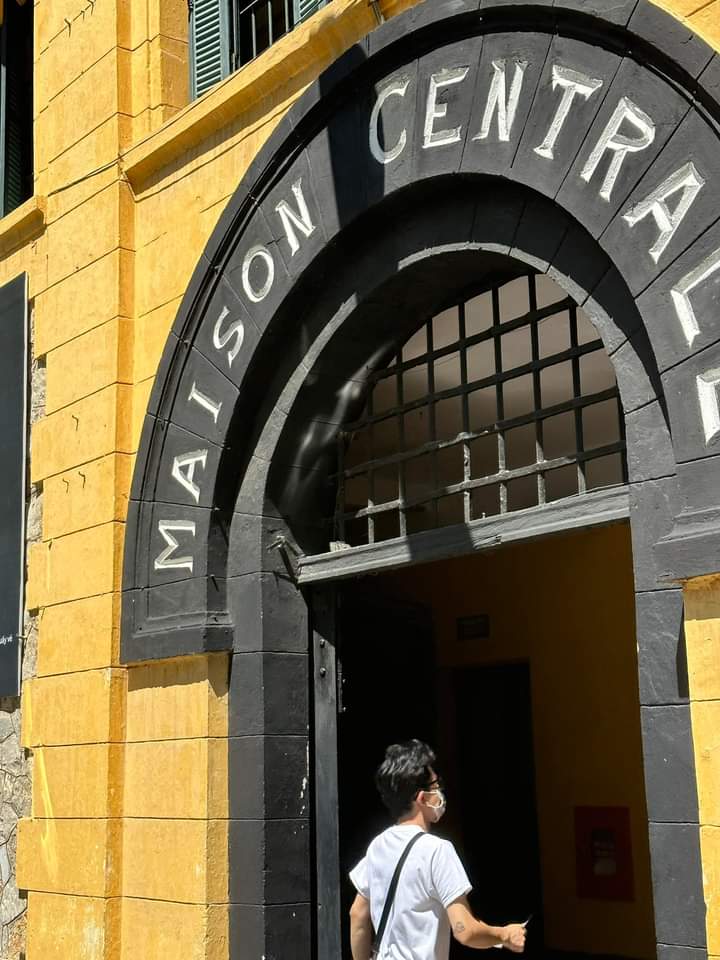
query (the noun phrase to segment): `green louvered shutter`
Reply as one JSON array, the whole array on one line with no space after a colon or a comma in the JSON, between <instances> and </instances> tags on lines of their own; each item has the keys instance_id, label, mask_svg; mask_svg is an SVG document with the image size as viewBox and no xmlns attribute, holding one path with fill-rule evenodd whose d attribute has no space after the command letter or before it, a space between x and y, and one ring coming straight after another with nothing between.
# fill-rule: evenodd
<instances>
[{"instance_id":1,"label":"green louvered shutter","mask_svg":"<svg viewBox=\"0 0 720 960\"><path fill-rule=\"evenodd\" d=\"M24 169L22 115L22 94L17 81L17 76L9 68L6 76L5 125L4 213L9 213L23 202L26 197L23 173Z\"/></svg>"},{"instance_id":2,"label":"green louvered shutter","mask_svg":"<svg viewBox=\"0 0 720 960\"><path fill-rule=\"evenodd\" d=\"M320 8L326 4L327 0L293 0L294 6L294 23L297 24L307 19Z\"/></svg>"},{"instance_id":3,"label":"green louvered shutter","mask_svg":"<svg viewBox=\"0 0 720 960\"><path fill-rule=\"evenodd\" d=\"M1 106L0 129L0 156L2 160L2 168L0 172L0 195L2 202L2 215L9 213L32 195L33 188L32 105L32 70L33 4L29 3L20 8L15 2L5 2L5 15L0 42L0 100Z\"/></svg>"},{"instance_id":4,"label":"green louvered shutter","mask_svg":"<svg viewBox=\"0 0 720 960\"><path fill-rule=\"evenodd\" d=\"M192 0L190 12L190 53L191 75L191 95L195 99L230 73L230 57L228 0Z\"/></svg>"}]
</instances>

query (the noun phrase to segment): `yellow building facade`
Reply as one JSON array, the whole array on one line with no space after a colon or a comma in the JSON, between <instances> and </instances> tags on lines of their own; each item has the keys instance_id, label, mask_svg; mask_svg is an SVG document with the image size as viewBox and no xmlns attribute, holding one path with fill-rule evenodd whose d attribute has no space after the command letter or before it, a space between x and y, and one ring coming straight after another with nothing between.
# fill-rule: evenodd
<instances>
[{"instance_id":1,"label":"yellow building facade","mask_svg":"<svg viewBox=\"0 0 720 960\"><path fill-rule=\"evenodd\" d=\"M17 886L27 893L26 931L19 925L9 956L35 960L164 960L173 956L196 960L244 959L241 917L234 919L229 897L229 860L240 854L230 838L229 781L254 775L252 769L231 772L228 748L230 655L223 651L126 664L120 654L125 524L136 455L160 358L196 265L232 194L284 115L328 66L374 30L414 6L412 0L334 0L236 72L190 103L188 13L185 0L36 0L34 8L34 196L0 221L0 283L26 272L32 323L33 375L45 390L30 433L30 480L42 520L27 551L26 607L37 635L36 663L27 666L21 694L22 744L31 757L32 807L18 827ZM720 578L707 576L684 581L685 633L706 909L707 956L720 958ZM660 6L720 51L720 2L666 0Z\"/></svg>"}]
</instances>

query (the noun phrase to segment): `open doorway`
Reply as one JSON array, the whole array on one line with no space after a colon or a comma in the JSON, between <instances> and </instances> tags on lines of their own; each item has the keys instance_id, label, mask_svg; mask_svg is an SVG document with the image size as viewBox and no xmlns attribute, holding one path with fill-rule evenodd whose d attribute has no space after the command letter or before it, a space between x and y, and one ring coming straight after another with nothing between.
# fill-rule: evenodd
<instances>
[{"instance_id":1,"label":"open doorway","mask_svg":"<svg viewBox=\"0 0 720 960\"><path fill-rule=\"evenodd\" d=\"M437 751L439 769L448 789L448 811L439 832L455 842L475 888L470 900L479 916L494 924L523 920L531 913L527 953L538 956L653 958L655 945L637 683L632 562L628 524L622 523L348 581L339 588L338 646L341 695L338 716L340 862L344 894L343 919L353 893L345 878L371 838L388 823L374 789L372 776L388 743L415 737L429 741ZM466 951L454 944L453 955L460 959Z\"/></svg>"}]
</instances>

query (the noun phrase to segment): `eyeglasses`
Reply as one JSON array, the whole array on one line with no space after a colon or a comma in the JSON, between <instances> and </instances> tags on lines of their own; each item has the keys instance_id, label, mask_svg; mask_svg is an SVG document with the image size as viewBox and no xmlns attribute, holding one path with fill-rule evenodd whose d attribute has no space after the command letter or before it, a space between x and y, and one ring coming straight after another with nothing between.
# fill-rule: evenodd
<instances>
[{"instance_id":1,"label":"eyeglasses","mask_svg":"<svg viewBox=\"0 0 720 960\"><path fill-rule=\"evenodd\" d=\"M431 791L441 789L444 793L445 789L445 785L443 780L439 777L435 777L424 789L424 791Z\"/></svg>"}]
</instances>

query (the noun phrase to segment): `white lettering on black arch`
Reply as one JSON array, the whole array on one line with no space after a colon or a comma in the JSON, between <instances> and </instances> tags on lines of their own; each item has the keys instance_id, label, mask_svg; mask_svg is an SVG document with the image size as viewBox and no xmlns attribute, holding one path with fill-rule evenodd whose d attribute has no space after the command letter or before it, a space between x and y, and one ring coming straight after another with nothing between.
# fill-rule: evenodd
<instances>
[{"instance_id":1,"label":"white lettering on black arch","mask_svg":"<svg viewBox=\"0 0 720 960\"><path fill-rule=\"evenodd\" d=\"M498 134L498 140L505 142L509 141L516 115L523 84L524 76L528 63L521 60L513 61L515 67L509 93L507 93L506 68L508 60L504 59L492 60L493 75L482 121L480 132L473 137L474 140L488 139L493 118L497 112Z\"/></svg>"},{"instance_id":2,"label":"white lettering on black arch","mask_svg":"<svg viewBox=\"0 0 720 960\"><path fill-rule=\"evenodd\" d=\"M602 87L603 81L599 79L594 79L579 72L555 63L552 69L552 90L562 89L562 96L545 138L541 144L534 148L534 152L544 158L552 160L556 143L566 121L576 96L580 96L585 100Z\"/></svg>"},{"instance_id":3,"label":"white lettering on black arch","mask_svg":"<svg viewBox=\"0 0 720 960\"><path fill-rule=\"evenodd\" d=\"M295 256L300 248L300 242L297 235L296 230L300 232L305 238L309 238L315 230L302 189L302 179L300 176L292 185L292 190L297 206L297 211L294 211L287 200L280 201L275 208L280 217L291 251L291 256Z\"/></svg>"},{"instance_id":4,"label":"white lettering on black arch","mask_svg":"<svg viewBox=\"0 0 720 960\"><path fill-rule=\"evenodd\" d=\"M443 88L457 84L463 81L467 75L469 67L447 68L431 75L428 92L424 128L423 148L428 148L447 145L460 141L462 126L438 130L435 129L435 121L446 117L448 108L446 103L437 103L438 91Z\"/></svg>"},{"instance_id":5,"label":"white lettering on black arch","mask_svg":"<svg viewBox=\"0 0 720 960\"><path fill-rule=\"evenodd\" d=\"M647 252L656 264L677 230L703 186L705 182L692 162L688 162L671 175L645 198L624 214L623 219L632 227L650 214L654 219L659 231L659 236ZM681 197L671 212L666 201L681 190Z\"/></svg>"},{"instance_id":6,"label":"white lettering on black arch","mask_svg":"<svg viewBox=\"0 0 720 960\"><path fill-rule=\"evenodd\" d=\"M720 439L720 406L718 392L720 385L720 368L716 368L697 376L696 383L706 446Z\"/></svg>"},{"instance_id":7,"label":"white lettering on black arch","mask_svg":"<svg viewBox=\"0 0 720 960\"><path fill-rule=\"evenodd\" d=\"M226 330L222 332L222 324L229 315L229 309L224 306L215 324L213 331L213 345L219 351L223 350L234 338L235 342L227 354L228 366L231 367L241 348L243 343L245 334L244 325L241 319L232 322Z\"/></svg>"},{"instance_id":8,"label":"white lettering on black arch","mask_svg":"<svg viewBox=\"0 0 720 960\"><path fill-rule=\"evenodd\" d=\"M188 400L196 403L210 414L216 424L221 410L222 402L218 403L213 400L199 390L195 382L193 382L190 392L188 396Z\"/></svg>"},{"instance_id":9,"label":"white lettering on black arch","mask_svg":"<svg viewBox=\"0 0 720 960\"><path fill-rule=\"evenodd\" d=\"M275 275L275 267L273 258L269 250L262 244L254 246L247 251L242 266L242 286L249 299L254 303L258 303L265 299L273 286ZM260 287L253 287L250 278L250 271L254 261L261 261L266 271L265 279Z\"/></svg>"},{"instance_id":10,"label":"white lettering on black arch","mask_svg":"<svg viewBox=\"0 0 720 960\"><path fill-rule=\"evenodd\" d=\"M509 51L491 61L481 104L482 120L473 141L485 141L493 135L497 141L508 143L513 135L523 95L539 106L541 127L531 154L553 163L563 136L569 134L568 126L592 112L581 105L589 101L597 102L605 81L558 62L552 63L551 80L545 87L528 91L525 79L529 63ZM422 127L417 116L417 136L424 150L460 143L466 132L459 116L454 118L448 90L467 81L470 65L440 67L429 75L426 88L416 94L411 76L395 76L378 85L368 127L369 151L377 163L386 166L398 160L407 148L409 120L402 121L402 111L423 110ZM594 186L592 202L596 196L607 203L630 186L619 182L631 155L648 150L656 140L656 122L627 94L614 103L607 100L609 118L582 149L579 179ZM657 236L648 244L647 255L658 265L707 182L695 163L689 160L622 212L622 219L631 230L642 222L657 228ZM691 347L700 332L701 322L692 304L692 291L711 281L720 285L720 248L688 272L669 291L685 341ZM297 174L291 181L291 193L274 206L293 258L317 228L303 189L303 178ZM274 249L260 243L247 250L242 265L242 289L252 303L261 303L271 291L275 278ZM707 444L720 438L720 367L696 378L703 427ZM241 320L233 318L225 306L214 323L212 342L231 368L242 349L246 330ZM200 449L174 459L172 475L199 503L199 487L195 477L207 465ZM188 399L207 411L217 425L222 406L193 386ZM383 110L393 120L389 136L383 129ZM403 104L387 104L392 97L399 97ZM648 162L633 172L639 175L649 166ZM587 133L587 123L583 120L582 133Z\"/></svg>"},{"instance_id":11,"label":"white lettering on black arch","mask_svg":"<svg viewBox=\"0 0 720 960\"><path fill-rule=\"evenodd\" d=\"M581 173L582 179L589 183L605 153L609 151L612 157L599 192L601 198L609 202L614 187L627 154L643 151L653 143L655 136L655 123L650 117L628 98L622 97L587 160ZM639 134L634 137L620 132L624 124L630 124Z\"/></svg>"},{"instance_id":12,"label":"white lettering on black arch","mask_svg":"<svg viewBox=\"0 0 720 960\"><path fill-rule=\"evenodd\" d=\"M189 533L194 539L196 532L196 525L194 521L188 520L159 520L157 528L159 533L163 538L167 545L154 560L154 570L159 571L164 570L187 569L192 573L194 569L194 559L192 555L175 556L175 551L179 549L180 544L174 533Z\"/></svg>"},{"instance_id":13,"label":"white lettering on black arch","mask_svg":"<svg viewBox=\"0 0 720 960\"><path fill-rule=\"evenodd\" d=\"M395 146L389 150L384 149L380 144L379 135L379 126L382 108L389 96L399 96L404 98L410 83L410 79L395 79L382 89L377 98L371 114L369 129L369 144L371 153L377 162L384 165L390 164L400 156L405 148L407 141L407 130L403 129Z\"/></svg>"},{"instance_id":14,"label":"white lettering on black arch","mask_svg":"<svg viewBox=\"0 0 720 960\"><path fill-rule=\"evenodd\" d=\"M195 471L199 464L205 470L207 461L208 449L200 449L188 453L175 456L171 472L172 477L177 480L184 489L188 491L195 501L199 503L200 493L200 486L194 481Z\"/></svg>"},{"instance_id":15,"label":"white lettering on black arch","mask_svg":"<svg viewBox=\"0 0 720 960\"><path fill-rule=\"evenodd\" d=\"M698 287L720 271L720 248L718 248L698 265L685 275L671 290L671 297L688 346L691 347L695 339L702 332L689 295ZM720 284L720 276L716 280Z\"/></svg>"}]
</instances>

